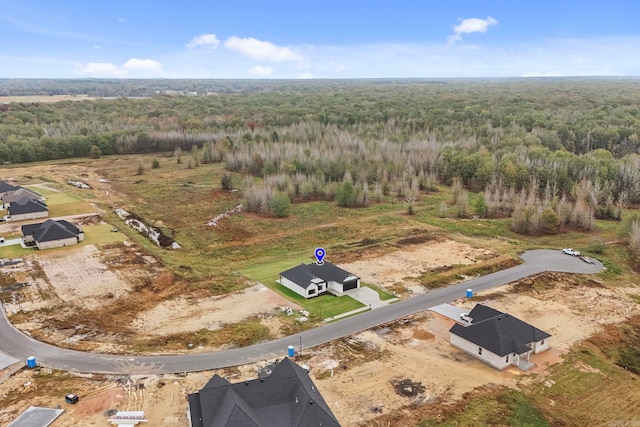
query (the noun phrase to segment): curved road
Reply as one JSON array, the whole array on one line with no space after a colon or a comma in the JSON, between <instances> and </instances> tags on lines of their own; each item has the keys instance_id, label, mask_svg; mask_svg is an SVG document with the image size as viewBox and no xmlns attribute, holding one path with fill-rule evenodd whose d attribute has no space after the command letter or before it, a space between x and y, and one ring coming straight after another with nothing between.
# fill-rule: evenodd
<instances>
[{"instance_id":1,"label":"curved road","mask_svg":"<svg viewBox=\"0 0 640 427\"><path fill-rule=\"evenodd\" d=\"M594 264L589 264L575 257L563 254L557 250L533 250L522 254L523 264L501 271L422 294L401 302L391 304L288 337L247 347L202 354L163 356L121 356L82 352L60 348L35 340L16 329L8 320L3 309L0 318L0 351L22 360L34 355L41 366L70 371L115 374L155 374L189 372L208 370L251 363L285 355L288 345L298 346L301 338L303 349L312 347L416 313L440 304L449 302L464 296L467 288L471 288L476 292L503 285L545 271L591 274L601 271L604 267L600 262L594 260Z\"/></svg>"}]
</instances>

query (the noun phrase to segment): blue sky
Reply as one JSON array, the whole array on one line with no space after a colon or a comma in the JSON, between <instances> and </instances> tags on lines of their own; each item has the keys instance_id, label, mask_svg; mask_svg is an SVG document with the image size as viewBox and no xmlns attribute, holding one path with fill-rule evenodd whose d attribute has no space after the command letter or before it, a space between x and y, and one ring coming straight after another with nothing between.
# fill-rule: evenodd
<instances>
[{"instance_id":1,"label":"blue sky","mask_svg":"<svg viewBox=\"0 0 640 427\"><path fill-rule=\"evenodd\" d=\"M112 0L0 0L0 77L59 78L105 77L142 78L339 78L416 77L589 76L640 76L640 0L598 2L582 1L383 0L269 1L246 0L224 1L184 1Z\"/></svg>"}]
</instances>

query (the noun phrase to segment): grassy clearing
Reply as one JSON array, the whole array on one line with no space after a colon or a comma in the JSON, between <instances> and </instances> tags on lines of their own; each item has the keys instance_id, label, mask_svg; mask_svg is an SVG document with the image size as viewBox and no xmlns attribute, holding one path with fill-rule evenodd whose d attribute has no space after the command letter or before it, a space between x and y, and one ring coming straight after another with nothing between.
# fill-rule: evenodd
<instances>
[{"instance_id":1,"label":"grassy clearing","mask_svg":"<svg viewBox=\"0 0 640 427\"><path fill-rule=\"evenodd\" d=\"M395 298L393 294L386 291L372 284L366 283L361 283L361 286L365 286L377 292L379 296L379 297L382 301L386 301Z\"/></svg>"},{"instance_id":2,"label":"grassy clearing","mask_svg":"<svg viewBox=\"0 0 640 427\"><path fill-rule=\"evenodd\" d=\"M636 421L640 408L640 402L637 397L637 376L618 366L612 361L607 359L596 346L587 342L578 346L568 355L563 363L552 367L552 374L547 378L554 382L550 387L542 386L529 388L529 394L536 405L553 425L607 425L614 422L626 423Z\"/></svg>"},{"instance_id":3,"label":"grassy clearing","mask_svg":"<svg viewBox=\"0 0 640 427\"><path fill-rule=\"evenodd\" d=\"M10 259L13 258L21 258L33 254L34 250L30 248L28 249L22 248L22 245L2 245L0 248L0 258Z\"/></svg>"},{"instance_id":4,"label":"grassy clearing","mask_svg":"<svg viewBox=\"0 0 640 427\"><path fill-rule=\"evenodd\" d=\"M95 207L85 200L80 195L69 192L55 191L39 187L34 190L41 194L46 198L45 202L49 209L49 217L57 217L71 215L82 214L96 211Z\"/></svg>"},{"instance_id":5,"label":"grassy clearing","mask_svg":"<svg viewBox=\"0 0 640 427\"><path fill-rule=\"evenodd\" d=\"M105 223L86 225L82 226L86 239L80 244L94 244L98 245L106 243L122 242L127 240L127 236L120 232L112 232L113 225Z\"/></svg>"},{"instance_id":6,"label":"grassy clearing","mask_svg":"<svg viewBox=\"0 0 640 427\"><path fill-rule=\"evenodd\" d=\"M264 326L259 319L254 317L241 322L225 326L219 329L215 330L202 329L191 333L181 333L168 335L154 338L147 340L137 340L131 345L131 349L135 352L144 352L155 351L159 348L166 350L179 351L188 349L190 343L196 346L208 346L217 347L225 345L230 345L233 347L243 347L274 338L270 334L268 327Z\"/></svg>"},{"instance_id":7,"label":"grassy clearing","mask_svg":"<svg viewBox=\"0 0 640 427\"><path fill-rule=\"evenodd\" d=\"M438 268L434 269L421 275L418 279L419 283L431 289L447 286L452 283L471 277L481 276L489 274L512 267L519 264L518 259L507 256L500 256L484 263L480 267L474 264L466 265L460 264Z\"/></svg>"},{"instance_id":8,"label":"grassy clearing","mask_svg":"<svg viewBox=\"0 0 640 427\"><path fill-rule=\"evenodd\" d=\"M490 426L546 427L551 425L539 410L523 392L496 386L485 386L466 394L459 400L452 404L444 405L431 405L420 410L427 413L416 425L419 427Z\"/></svg>"}]
</instances>

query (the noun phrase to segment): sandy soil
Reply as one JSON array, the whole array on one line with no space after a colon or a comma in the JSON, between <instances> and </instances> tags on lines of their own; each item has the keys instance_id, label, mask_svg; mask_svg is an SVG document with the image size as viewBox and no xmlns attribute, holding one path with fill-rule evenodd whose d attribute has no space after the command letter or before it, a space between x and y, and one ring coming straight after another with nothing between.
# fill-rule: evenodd
<instances>
[{"instance_id":1,"label":"sandy soil","mask_svg":"<svg viewBox=\"0 0 640 427\"><path fill-rule=\"evenodd\" d=\"M127 295L137 283L159 273L160 268L152 257L142 255L125 241L125 248L106 248L100 250L93 245L53 252L42 251L26 259L25 271L36 271L24 281L34 282L34 286L24 290L27 294L21 305L8 305L9 313L20 308L26 312L44 308L70 304L88 309L99 308L105 301ZM259 314L272 314L285 305L297 310L301 308L260 284L256 284L246 289L230 295L192 298L188 296L175 298L161 303L147 311L141 312L131 325L133 330L141 336L155 336L193 331L204 329L215 330L226 324L235 323ZM460 263L468 264L493 256L488 251L474 248L466 244L452 241L431 241L426 243L406 247L402 250L369 261L359 261L341 266L357 273L366 281L385 287L397 282L412 283L406 276L417 276L428 269ZM137 257L150 268L138 268L137 264L127 265L123 268L113 268L108 259ZM280 325L265 315L263 322L278 336ZM49 330L48 340L68 342L68 335L57 337L55 331ZM39 323L24 323L16 326L31 331L41 328ZM118 351L110 341L99 345L103 350ZM415 293L423 292L423 287L414 283Z\"/></svg>"},{"instance_id":2,"label":"sandy soil","mask_svg":"<svg viewBox=\"0 0 640 427\"><path fill-rule=\"evenodd\" d=\"M432 241L425 244L410 246L398 251L370 260L363 260L341 265L342 268L355 273L364 281L387 289L397 283L401 283L413 293L423 293L427 290L412 279L417 277L433 268L463 264L464 265L472 264L492 256L491 252L484 249L474 248L466 244L450 240L443 241Z\"/></svg>"},{"instance_id":3,"label":"sandy soil","mask_svg":"<svg viewBox=\"0 0 640 427\"><path fill-rule=\"evenodd\" d=\"M281 307L289 307L296 310L301 308L261 284L257 284L242 291L230 295L197 299L187 298L180 298L162 303L150 310L141 314L132 324L133 329L141 334L160 335L183 332L194 331L201 329L215 330L226 324L236 323L255 315L273 312Z\"/></svg>"},{"instance_id":4,"label":"sandy soil","mask_svg":"<svg viewBox=\"0 0 640 427\"><path fill-rule=\"evenodd\" d=\"M81 302L83 307L90 309L98 307L101 303L103 297L108 294L118 297L125 295L131 288L128 282L116 272L111 271L108 266L100 261L100 254L95 245L88 245L80 248L57 252L40 256L34 259L44 271L46 278L36 278L36 286L53 288L58 298L67 302ZM29 310L29 305L23 305L24 310Z\"/></svg>"},{"instance_id":5,"label":"sandy soil","mask_svg":"<svg viewBox=\"0 0 640 427\"><path fill-rule=\"evenodd\" d=\"M602 324L618 321L640 311L639 305L625 295L638 291L624 288L610 289L594 286L574 287L571 276L555 275L553 288L540 292L515 292L511 284L477 295L486 299L482 303L512 314L552 334L551 350L531 357L536 367L525 374L515 368L498 371L455 349L448 342L448 330L454 322L437 314L425 312L401 322L361 333L308 351L308 365L315 383L341 424L346 427L371 422L380 412L404 411L407 404L429 404L439 397L449 400L457 398L483 384L497 384L514 387L545 375L549 366L562 361L562 356L571 345L588 336ZM218 371L178 375L112 378L99 382L87 379L85 385L72 389L82 397L77 405L64 405L63 396L24 399L6 410L14 416L29 405L27 401L52 407L60 403L67 411L56 422L56 426L65 427L105 425L108 409L144 410L150 425L186 427L186 394L199 390L216 372L234 382L257 377L256 371L264 364L254 364ZM393 382L407 378L425 387L424 391L415 396L409 397L396 393ZM22 371L0 386L0 393L23 393L23 385L31 371ZM462 299L453 303L470 309L474 302ZM262 293L256 286L249 292ZM587 366L577 366L576 369L592 369Z\"/></svg>"},{"instance_id":6,"label":"sandy soil","mask_svg":"<svg viewBox=\"0 0 640 427\"><path fill-rule=\"evenodd\" d=\"M619 321L639 312L640 306L626 295L638 293L637 289L606 288L594 281L579 286L571 275L553 274L542 278L552 284L544 291L523 290L515 285L508 285L478 294L483 303L516 316L552 334L550 351L531 357L536 367L526 374L515 368L498 371L450 346L448 331L453 321L427 311L411 318L406 322L398 322L308 351L308 364L315 382L341 424L347 426L370 422L380 413L403 410L408 403L429 404L437 398L455 399L481 385L496 384L515 387L531 378L545 375L547 367L560 361L563 355L572 345L594 333L603 324ZM82 398L77 405L64 405L63 396L40 395L38 390L25 390L24 383L30 380L31 371L22 371L0 386L0 394L18 393L26 397L3 411L13 417L32 403L53 407L60 404L67 410L56 422L56 426L65 427L105 425L108 410L145 410L150 425L187 426L185 394L198 390L217 372L234 382L256 377L260 363L214 372L195 373L184 376L155 376L89 379L71 389ZM240 292L226 296L196 299L180 298L165 302L146 312L141 313L132 325L140 334L155 335L208 328L213 329L257 314L272 311L290 303L261 285L256 284ZM127 292L136 273L125 270L114 273L105 266L104 253L90 246L81 249L38 254L38 262L45 276L39 284L56 298L92 302L111 292ZM388 287L397 282L408 283L407 276L417 276L428 269L491 258L490 252L452 241L434 241L405 248L379 258L342 265L360 275L365 281ZM408 398L396 392L393 383L405 379L422 384L424 391ZM474 302L462 299L453 303L470 310Z\"/></svg>"}]
</instances>

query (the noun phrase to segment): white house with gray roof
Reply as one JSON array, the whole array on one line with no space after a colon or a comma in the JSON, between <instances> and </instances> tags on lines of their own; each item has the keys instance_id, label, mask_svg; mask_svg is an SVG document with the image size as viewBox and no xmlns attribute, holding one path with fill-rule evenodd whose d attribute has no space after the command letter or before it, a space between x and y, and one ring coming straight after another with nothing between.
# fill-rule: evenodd
<instances>
[{"instance_id":1,"label":"white house with gray roof","mask_svg":"<svg viewBox=\"0 0 640 427\"><path fill-rule=\"evenodd\" d=\"M549 349L551 335L515 317L478 303L464 318L470 320L455 324L450 330L450 343L454 346L500 370L512 365L516 366L523 370L527 370L534 366L530 361L531 354L539 353Z\"/></svg>"},{"instance_id":2,"label":"white house with gray roof","mask_svg":"<svg viewBox=\"0 0 640 427\"><path fill-rule=\"evenodd\" d=\"M355 289L360 287L360 278L349 272L329 262L326 261L322 264L313 263L311 264L302 264L280 273L279 283L307 299L321 294L330 290L334 293L342 293L351 289Z\"/></svg>"}]
</instances>

